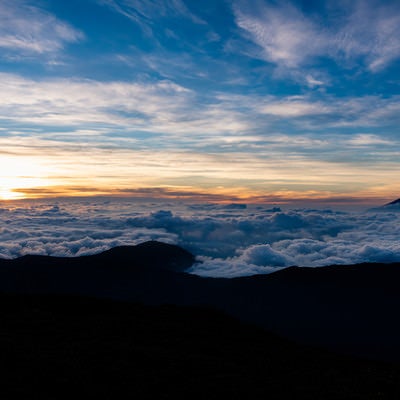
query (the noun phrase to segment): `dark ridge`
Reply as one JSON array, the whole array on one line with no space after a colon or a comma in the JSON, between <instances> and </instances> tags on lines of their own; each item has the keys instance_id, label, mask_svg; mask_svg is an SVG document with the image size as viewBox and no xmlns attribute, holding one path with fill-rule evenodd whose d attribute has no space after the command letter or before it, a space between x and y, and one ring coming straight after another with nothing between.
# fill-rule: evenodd
<instances>
[{"instance_id":1,"label":"dark ridge","mask_svg":"<svg viewBox=\"0 0 400 400\"><path fill-rule=\"evenodd\" d=\"M178 246L156 241L149 241L133 246L119 246L95 255L75 257L58 257L38 255L26 255L16 259L10 260L0 259L0 267L3 265L12 265L21 267L30 265L46 267L54 266L58 267L67 265L72 267L78 265L84 267L88 267L92 266L114 268L140 268L163 269L182 272L191 267L195 261L195 257L192 254Z\"/></svg>"},{"instance_id":2,"label":"dark ridge","mask_svg":"<svg viewBox=\"0 0 400 400\"><path fill-rule=\"evenodd\" d=\"M118 398L161 399L298 399L334 400L345 399L392 399L400 397L400 367L383 363L355 359L300 345L280 338L252 325L242 323L222 313L205 308L168 306L152 306L81 297L61 296L36 296L0 295L0 340L2 397L9 398L67 399L75 397L106 399Z\"/></svg>"},{"instance_id":3,"label":"dark ridge","mask_svg":"<svg viewBox=\"0 0 400 400\"><path fill-rule=\"evenodd\" d=\"M194 256L187 251L175 245L154 241L148 241L134 246L121 246L113 248L96 256L97 260L109 260L116 264L125 264L128 262L148 268L160 268L180 272L184 271L192 266L195 260Z\"/></svg>"},{"instance_id":4,"label":"dark ridge","mask_svg":"<svg viewBox=\"0 0 400 400\"><path fill-rule=\"evenodd\" d=\"M59 258L39 256L27 256L13 260L0 260L0 292L27 294L63 294L109 298L151 305L173 304L181 306L206 306L222 311L243 321L255 324L277 334L300 342L354 355L400 363L400 325L397 314L400 307L400 264L365 264L316 268L305 268L291 267L272 274L229 279L202 278L184 272L194 261L194 256L179 247L155 242L149 242L133 247L119 247L97 255L72 258Z\"/></svg>"},{"instance_id":5,"label":"dark ridge","mask_svg":"<svg viewBox=\"0 0 400 400\"><path fill-rule=\"evenodd\" d=\"M399 199L395 200L384 205L385 206L396 205L400 204L400 197Z\"/></svg>"}]
</instances>

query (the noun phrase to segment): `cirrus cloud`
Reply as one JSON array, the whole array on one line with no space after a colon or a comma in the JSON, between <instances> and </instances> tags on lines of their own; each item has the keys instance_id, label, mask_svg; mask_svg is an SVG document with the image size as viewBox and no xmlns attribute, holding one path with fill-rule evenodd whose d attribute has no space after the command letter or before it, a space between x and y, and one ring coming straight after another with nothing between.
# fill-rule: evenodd
<instances>
[{"instance_id":1,"label":"cirrus cloud","mask_svg":"<svg viewBox=\"0 0 400 400\"><path fill-rule=\"evenodd\" d=\"M372 72L377 72L389 65L392 61L400 57L400 11L397 2L358 1L354 2L321 2L321 9L328 9L332 19L324 20L314 14L306 14L297 6L290 2L274 3L268 1L252 3L236 1L233 6L237 26L241 29L247 38L258 47L250 52L256 57L260 58L284 68L294 69L315 63L318 58L328 57L340 64L349 64L360 63Z\"/></svg>"},{"instance_id":2,"label":"cirrus cloud","mask_svg":"<svg viewBox=\"0 0 400 400\"><path fill-rule=\"evenodd\" d=\"M14 57L40 55L59 52L66 44L81 41L85 36L82 32L48 12L23 0L3 0L0 4L0 46L3 50L3 57Z\"/></svg>"}]
</instances>

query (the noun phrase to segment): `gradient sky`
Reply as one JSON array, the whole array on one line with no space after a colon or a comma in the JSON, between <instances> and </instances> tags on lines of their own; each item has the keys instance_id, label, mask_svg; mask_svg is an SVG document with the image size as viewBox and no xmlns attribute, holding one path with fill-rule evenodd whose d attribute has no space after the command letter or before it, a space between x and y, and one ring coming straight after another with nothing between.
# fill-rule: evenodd
<instances>
[{"instance_id":1,"label":"gradient sky","mask_svg":"<svg viewBox=\"0 0 400 400\"><path fill-rule=\"evenodd\" d=\"M290 199L336 202L376 202L399 197L400 189L400 1L365 1L161 0L0 0L0 195L1 199L74 195L111 195L178 198L209 201L285 202Z\"/></svg>"}]
</instances>

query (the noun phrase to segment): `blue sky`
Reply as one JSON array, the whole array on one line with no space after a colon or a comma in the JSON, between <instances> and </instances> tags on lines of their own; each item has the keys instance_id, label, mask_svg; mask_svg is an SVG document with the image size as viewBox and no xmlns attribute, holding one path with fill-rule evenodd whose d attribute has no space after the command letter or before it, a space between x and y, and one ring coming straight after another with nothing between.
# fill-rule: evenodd
<instances>
[{"instance_id":1,"label":"blue sky","mask_svg":"<svg viewBox=\"0 0 400 400\"><path fill-rule=\"evenodd\" d=\"M400 3L396 1L212 1L166 0L162 1L130 0L0 0L0 155L2 162L0 197L4 199L35 196L102 194L264 202L283 202L292 200L379 202L399 195L400 113Z\"/></svg>"}]
</instances>

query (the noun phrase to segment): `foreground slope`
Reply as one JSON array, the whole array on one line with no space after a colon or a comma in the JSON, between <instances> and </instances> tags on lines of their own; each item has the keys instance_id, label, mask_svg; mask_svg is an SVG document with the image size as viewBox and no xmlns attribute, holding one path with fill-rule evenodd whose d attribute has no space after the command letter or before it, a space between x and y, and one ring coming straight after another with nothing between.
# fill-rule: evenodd
<instances>
[{"instance_id":1,"label":"foreground slope","mask_svg":"<svg viewBox=\"0 0 400 400\"><path fill-rule=\"evenodd\" d=\"M382 363L354 359L295 344L272 335L259 328L242 323L219 312L192 307L160 306L147 306L102 299L53 295L0 295L0 351L1 357L0 380L3 398L65 399L75 397L89 398L188 399L324 399L394 399L400 396L400 368Z\"/></svg>"},{"instance_id":2,"label":"foreground slope","mask_svg":"<svg viewBox=\"0 0 400 400\"><path fill-rule=\"evenodd\" d=\"M8 293L35 294L70 294L110 298L153 305L170 304L190 306L206 306L222 311L247 322L254 323L275 333L298 341L360 356L400 362L400 325L397 317L400 306L400 266L396 264L366 264L317 268L289 268L273 274L231 279L202 278L182 272L192 264L193 256L178 247L155 242L150 242L140 246L113 250L94 256L74 258L56 258L37 256L28 256L13 260L0 260L0 291Z\"/></svg>"}]
</instances>

